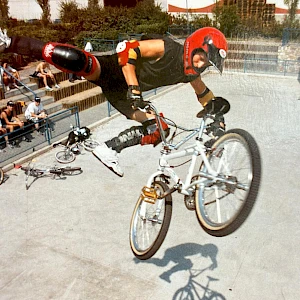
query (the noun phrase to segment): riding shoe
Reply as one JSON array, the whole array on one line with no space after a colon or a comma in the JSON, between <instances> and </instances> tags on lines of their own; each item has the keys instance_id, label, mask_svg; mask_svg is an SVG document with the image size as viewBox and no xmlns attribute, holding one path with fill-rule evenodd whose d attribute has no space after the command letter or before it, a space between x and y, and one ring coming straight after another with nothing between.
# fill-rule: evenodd
<instances>
[{"instance_id":1,"label":"riding shoe","mask_svg":"<svg viewBox=\"0 0 300 300\"><path fill-rule=\"evenodd\" d=\"M103 144L96 147L92 152L102 163L116 174L121 177L123 177L124 173L121 168L118 161L118 156L116 151L110 148L104 143Z\"/></svg>"}]
</instances>

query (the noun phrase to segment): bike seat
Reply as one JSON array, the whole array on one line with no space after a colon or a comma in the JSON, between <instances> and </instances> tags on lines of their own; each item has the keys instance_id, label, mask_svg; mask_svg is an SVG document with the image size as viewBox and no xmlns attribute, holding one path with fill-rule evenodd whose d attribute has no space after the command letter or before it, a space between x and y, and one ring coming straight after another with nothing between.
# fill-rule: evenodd
<instances>
[{"instance_id":1,"label":"bike seat","mask_svg":"<svg viewBox=\"0 0 300 300\"><path fill-rule=\"evenodd\" d=\"M198 118L203 118L206 114L210 114L220 116L225 114L230 110L230 106L229 102L225 99L221 97L216 97L207 103L203 110L202 110L195 116Z\"/></svg>"}]
</instances>

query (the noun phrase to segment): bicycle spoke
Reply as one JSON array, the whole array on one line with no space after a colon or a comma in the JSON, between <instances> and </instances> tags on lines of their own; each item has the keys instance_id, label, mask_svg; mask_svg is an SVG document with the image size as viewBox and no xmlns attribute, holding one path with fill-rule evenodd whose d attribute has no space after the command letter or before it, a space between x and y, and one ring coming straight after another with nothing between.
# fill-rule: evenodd
<instances>
[{"instance_id":1,"label":"bicycle spoke","mask_svg":"<svg viewBox=\"0 0 300 300\"><path fill-rule=\"evenodd\" d=\"M217 170L218 176L213 180L208 180L200 185L196 194L196 210L198 219L205 230L210 234L220 236L228 234L234 231L242 224L249 214L256 199L260 177L260 160L257 146L253 138L245 131L238 129L227 133L213 144L213 151L209 157L209 161L213 170ZM254 174L257 178L256 184L253 185ZM207 170L204 165L203 169L204 175Z\"/></svg>"},{"instance_id":2,"label":"bicycle spoke","mask_svg":"<svg viewBox=\"0 0 300 300\"><path fill-rule=\"evenodd\" d=\"M136 205L132 218L130 228L130 242L132 250L136 257L140 259L147 259L154 255L162 243L166 235L171 218L172 208L171 196L167 194L166 198L161 199L157 199L152 203L144 202L142 195L139 199ZM160 195L164 193L168 189L167 185L161 182L155 182L154 186L157 194Z\"/></svg>"}]
</instances>

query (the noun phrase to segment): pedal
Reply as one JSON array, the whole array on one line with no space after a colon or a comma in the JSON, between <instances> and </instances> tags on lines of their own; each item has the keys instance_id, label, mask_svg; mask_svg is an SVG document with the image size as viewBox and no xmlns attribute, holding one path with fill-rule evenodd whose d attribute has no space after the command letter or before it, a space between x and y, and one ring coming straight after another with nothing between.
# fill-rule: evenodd
<instances>
[{"instance_id":1,"label":"pedal","mask_svg":"<svg viewBox=\"0 0 300 300\"><path fill-rule=\"evenodd\" d=\"M142 200L146 202L151 204L155 204L156 200L157 200L158 196L155 189L154 188L150 188L145 186L142 190L141 193Z\"/></svg>"}]
</instances>

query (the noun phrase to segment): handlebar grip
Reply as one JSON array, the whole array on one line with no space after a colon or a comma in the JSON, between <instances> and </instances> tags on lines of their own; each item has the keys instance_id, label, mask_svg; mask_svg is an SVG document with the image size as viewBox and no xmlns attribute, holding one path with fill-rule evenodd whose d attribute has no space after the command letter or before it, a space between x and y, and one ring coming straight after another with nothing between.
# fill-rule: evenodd
<instances>
[{"instance_id":1,"label":"handlebar grip","mask_svg":"<svg viewBox=\"0 0 300 300\"><path fill-rule=\"evenodd\" d=\"M132 103L132 108L135 109L139 109L137 108L143 109L147 107L152 102L141 100L133 100Z\"/></svg>"}]
</instances>

